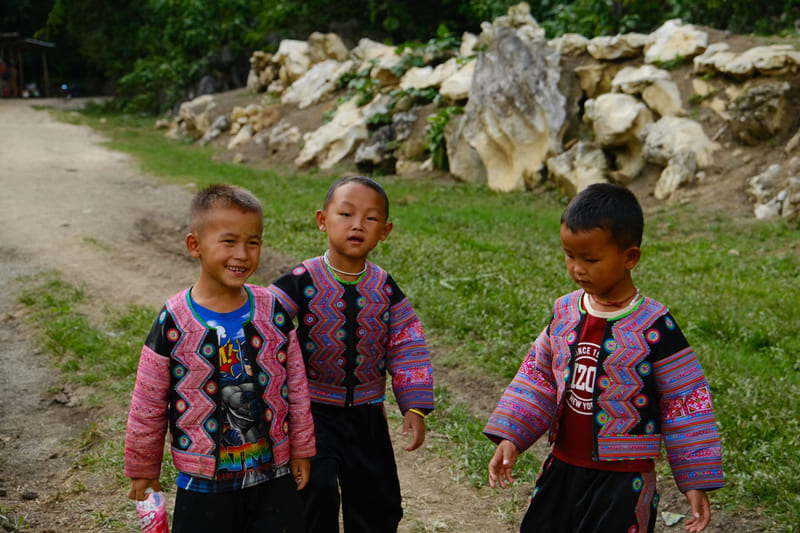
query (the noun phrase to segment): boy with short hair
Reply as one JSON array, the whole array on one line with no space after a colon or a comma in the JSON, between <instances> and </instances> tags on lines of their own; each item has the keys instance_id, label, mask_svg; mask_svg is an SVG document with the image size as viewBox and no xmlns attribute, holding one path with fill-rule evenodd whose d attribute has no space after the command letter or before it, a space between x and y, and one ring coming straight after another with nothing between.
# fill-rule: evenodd
<instances>
[{"instance_id":1,"label":"boy with short hair","mask_svg":"<svg viewBox=\"0 0 800 533\"><path fill-rule=\"evenodd\" d=\"M266 289L245 283L258 266L262 242L262 214L260 202L246 189L228 185L212 185L196 195L191 204L190 232L185 239L188 252L200 262L201 270L197 283L169 299L154 324L143 347L129 415L125 448L125 475L131 479L129 499L145 500L147 489L160 490L159 478L166 431L170 429L172 460L179 471L173 521L173 533L303 532L302 498L298 495L309 479L309 457L316 453L304 364L292 323L284 309Z\"/></svg>"},{"instance_id":2,"label":"boy with short hair","mask_svg":"<svg viewBox=\"0 0 800 533\"><path fill-rule=\"evenodd\" d=\"M298 335L305 360L317 441L317 455L311 459L311 479L303 492L309 533L339 532L339 507L341 498L344 529L347 533L390 533L396 530L402 515L400 487L383 403L386 389L386 371L392 376L392 386L400 409L404 415L403 430L414 434L407 451L417 449L425 440L424 416L434 409L432 370L421 325L411 305L388 273L367 259L368 253L389 235L393 225L388 221L389 201L383 188L371 178L348 176L337 181L329 189L322 209L316 212L317 227L328 235L328 248L322 257L310 258L276 281L270 288L292 317L298 319Z\"/></svg>"},{"instance_id":3,"label":"boy with short hair","mask_svg":"<svg viewBox=\"0 0 800 533\"><path fill-rule=\"evenodd\" d=\"M488 466L490 487L513 482L511 472L518 455L548 431L552 451L544 463L521 527L521 532L555 532L608 533L653 532L658 501L654 463L664 439L668 458L677 486L687 497L692 515L685 524L686 531L696 533L705 529L710 521L710 506L706 491L724 486L719 438L711 403L709 386L694 353L665 306L639 293L630 274L639 261L644 218L636 197L622 186L595 183L576 195L562 216L560 233L568 273L581 288L556 300L549 325L539 335L486 425L484 433L499 446Z\"/></svg>"}]
</instances>

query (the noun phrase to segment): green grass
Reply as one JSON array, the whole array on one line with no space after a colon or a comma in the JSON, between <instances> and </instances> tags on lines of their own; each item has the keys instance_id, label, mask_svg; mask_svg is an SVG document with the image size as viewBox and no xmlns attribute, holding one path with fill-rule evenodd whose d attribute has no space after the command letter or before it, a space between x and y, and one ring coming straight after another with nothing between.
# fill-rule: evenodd
<instances>
[{"instance_id":1,"label":"green grass","mask_svg":"<svg viewBox=\"0 0 800 533\"><path fill-rule=\"evenodd\" d=\"M642 292L667 304L697 353L709 378L723 442L727 487L713 495L715 503L730 508L763 507L774 530L795 531L800 518L800 467L795 458L800 441L800 362L800 321L797 304L800 269L800 232L796 223L738 221L704 211L700 206L669 206L647 214L643 259L633 275ZM380 178L392 200L391 217L396 229L370 257L391 272L417 309L441 364L509 379L548 318L553 298L575 288L564 269L558 236L558 219L565 203L555 192L539 190L533 193L497 193L475 185L445 183L431 179ZM168 181L201 185L223 181L246 186L264 201L265 245L299 259L323 252L326 238L317 230L312 217L334 175L318 172L282 174L212 161L213 150L166 140L147 118L85 116L81 119L108 134L112 148L135 155L145 170ZM441 393L438 413L430 418L432 430L445 432L456 444L447 448L455 466L477 484L481 483L493 446L479 433L484 421L471 419L462 406L450 405L446 393ZM130 361L115 371L114 366L81 374L99 380L108 375L122 376ZM517 478L533 480L538 465L533 462L517 471ZM78 357L64 353L66 361Z\"/></svg>"}]
</instances>

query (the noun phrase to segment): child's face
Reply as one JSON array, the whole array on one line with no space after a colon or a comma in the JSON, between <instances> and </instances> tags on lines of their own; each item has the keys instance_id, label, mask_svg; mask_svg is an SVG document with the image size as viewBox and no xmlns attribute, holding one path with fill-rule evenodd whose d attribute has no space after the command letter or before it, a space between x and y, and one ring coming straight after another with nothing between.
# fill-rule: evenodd
<instances>
[{"instance_id":1,"label":"child's face","mask_svg":"<svg viewBox=\"0 0 800 533\"><path fill-rule=\"evenodd\" d=\"M602 301L618 301L631 296L631 292L634 288L630 272L640 260L640 248L635 246L622 250L611 239L610 230L596 228L586 231L572 232L562 223L560 231L562 246L564 250L567 269L572 279L589 294Z\"/></svg>"},{"instance_id":2,"label":"child's face","mask_svg":"<svg viewBox=\"0 0 800 533\"><path fill-rule=\"evenodd\" d=\"M262 218L256 213L246 212L236 207L211 208L204 216L199 228L186 236L186 245L192 256L200 260L202 269L198 283L220 293L229 292L238 292L259 265L262 242Z\"/></svg>"},{"instance_id":3,"label":"child's face","mask_svg":"<svg viewBox=\"0 0 800 533\"><path fill-rule=\"evenodd\" d=\"M327 208L317 212L316 218L320 230L328 233L330 259L340 265L353 265L354 271L361 267L369 252L381 241L385 240L392 228L392 224L387 222L386 205L382 195L370 187L356 182L351 182L338 187L335 191Z\"/></svg>"}]
</instances>

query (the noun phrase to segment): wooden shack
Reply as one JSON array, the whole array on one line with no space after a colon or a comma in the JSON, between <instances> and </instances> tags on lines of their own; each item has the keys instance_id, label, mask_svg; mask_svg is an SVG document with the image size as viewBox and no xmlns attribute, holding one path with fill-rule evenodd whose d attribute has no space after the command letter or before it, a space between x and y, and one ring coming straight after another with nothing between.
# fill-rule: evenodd
<instances>
[{"instance_id":1,"label":"wooden shack","mask_svg":"<svg viewBox=\"0 0 800 533\"><path fill-rule=\"evenodd\" d=\"M14 32L10 33L0 33L0 97L18 98L24 96L26 85L24 66L24 59L32 57L29 51L40 52L42 76L40 91L42 96L50 96L51 89L49 79L47 60L47 51L56 47L53 43L34 39L21 37L19 33Z\"/></svg>"}]
</instances>

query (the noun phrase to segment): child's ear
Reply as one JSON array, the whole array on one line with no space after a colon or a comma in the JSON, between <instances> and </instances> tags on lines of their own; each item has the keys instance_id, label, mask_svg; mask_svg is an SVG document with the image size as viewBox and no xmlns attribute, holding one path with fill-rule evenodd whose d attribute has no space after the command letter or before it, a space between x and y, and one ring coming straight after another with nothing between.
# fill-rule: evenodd
<instances>
[{"instance_id":1,"label":"child's ear","mask_svg":"<svg viewBox=\"0 0 800 533\"><path fill-rule=\"evenodd\" d=\"M388 236L393 228L393 223L389 222L385 222L384 228L380 238L381 241L384 241Z\"/></svg>"},{"instance_id":2,"label":"child's ear","mask_svg":"<svg viewBox=\"0 0 800 533\"><path fill-rule=\"evenodd\" d=\"M627 270L633 270L641 259L641 250L638 246L629 247L625 252L626 257L625 262L625 266Z\"/></svg>"},{"instance_id":3,"label":"child's ear","mask_svg":"<svg viewBox=\"0 0 800 533\"><path fill-rule=\"evenodd\" d=\"M192 231L186 235L185 240L185 244L187 249L192 257L196 258L200 258L199 245L198 240L196 235Z\"/></svg>"},{"instance_id":4,"label":"child's ear","mask_svg":"<svg viewBox=\"0 0 800 533\"><path fill-rule=\"evenodd\" d=\"M320 231L322 232L326 231L325 212L322 210L317 210L315 217L318 226Z\"/></svg>"}]
</instances>

